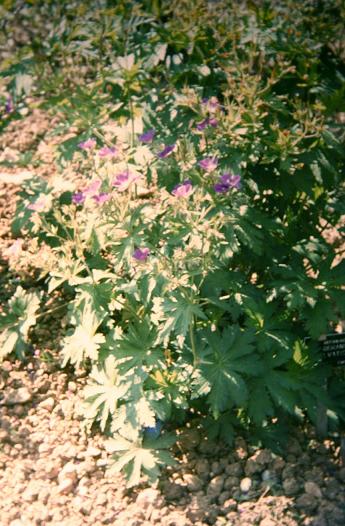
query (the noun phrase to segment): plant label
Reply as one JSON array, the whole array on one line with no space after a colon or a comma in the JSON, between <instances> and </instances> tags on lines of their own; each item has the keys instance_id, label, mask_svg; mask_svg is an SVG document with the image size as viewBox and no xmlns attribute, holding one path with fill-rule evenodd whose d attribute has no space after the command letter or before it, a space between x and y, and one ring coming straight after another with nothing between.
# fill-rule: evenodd
<instances>
[{"instance_id":1,"label":"plant label","mask_svg":"<svg viewBox=\"0 0 345 526\"><path fill-rule=\"evenodd\" d=\"M345 333L332 333L324 336L320 338L319 343L322 354L324 360L335 366L345 366Z\"/></svg>"}]
</instances>

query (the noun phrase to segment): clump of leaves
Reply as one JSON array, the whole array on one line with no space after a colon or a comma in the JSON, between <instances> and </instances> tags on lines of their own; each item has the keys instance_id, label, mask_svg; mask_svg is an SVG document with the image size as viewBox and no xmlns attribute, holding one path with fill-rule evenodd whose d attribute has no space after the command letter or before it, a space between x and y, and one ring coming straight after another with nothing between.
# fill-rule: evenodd
<instances>
[{"instance_id":1,"label":"clump of leaves","mask_svg":"<svg viewBox=\"0 0 345 526\"><path fill-rule=\"evenodd\" d=\"M0 318L0 359L2 360L7 356L14 352L18 359L24 359L25 353L29 347L29 330L36 324L37 312L40 306L40 300L41 294L35 291L31 292L27 292L20 286L18 286L15 293L9 301L6 311L1 313Z\"/></svg>"}]
</instances>

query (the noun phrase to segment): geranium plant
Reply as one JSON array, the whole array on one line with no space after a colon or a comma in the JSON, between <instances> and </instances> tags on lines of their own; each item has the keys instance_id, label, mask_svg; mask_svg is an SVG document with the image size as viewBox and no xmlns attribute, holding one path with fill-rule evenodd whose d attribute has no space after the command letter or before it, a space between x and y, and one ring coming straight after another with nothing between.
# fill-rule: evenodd
<instances>
[{"instance_id":1,"label":"geranium plant","mask_svg":"<svg viewBox=\"0 0 345 526\"><path fill-rule=\"evenodd\" d=\"M17 233L34 236L51 254L42 271L49 292L67 285L71 296L67 329L61 348L62 363L89 369L83 413L90 427L95 421L111 438L109 448L117 455L114 470L126 469L130 486L139 482L141 472L154 479L160 466L173 460L168 451L175 423L194 418L205 429L231 443L237 426L266 428L283 412L297 417L307 416L314 421L319 400L337 413L337 404L321 388L332 370L321 361L315 341L345 316L343 281L344 264L336 247L329 244L323 235L325 226L336 226L343 211L342 199L344 158L340 135L328 120L320 75L311 83L301 81L322 58L316 45L309 54L302 45L303 65L290 40L280 49L289 21L286 13L277 12L278 22L269 32L265 15L258 9L255 16L257 41L251 40L253 13L237 18L238 28L224 38L227 19L209 39L217 51L211 60L203 49L203 27L199 24L189 43L169 40L173 31L178 33L173 16L163 23L158 13L152 26L143 20L142 35L152 35L138 43L138 34L127 31L126 52L110 50L103 68L87 88L77 88L74 98L57 103L59 111L66 111L67 124L72 115L79 131L60 146L59 165L67 186L63 193L52 183L32 182L23 192L15 224ZM69 177L69 162L78 167L78 176ZM154 60L144 60L155 49ZM190 80L187 89L180 80Z\"/></svg>"}]
</instances>

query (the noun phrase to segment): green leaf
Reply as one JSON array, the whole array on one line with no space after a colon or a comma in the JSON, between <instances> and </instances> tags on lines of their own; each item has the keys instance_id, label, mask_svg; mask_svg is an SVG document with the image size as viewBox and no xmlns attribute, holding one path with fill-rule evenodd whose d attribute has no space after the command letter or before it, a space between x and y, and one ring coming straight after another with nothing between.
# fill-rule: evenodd
<instances>
[{"instance_id":1,"label":"green leaf","mask_svg":"<svg viewBox=\"0 0 345 526\"><path fill-rule=\"evenodd\" d=\"M144 366L151 368L154 366L158 366L164 362L164 354L162 349L156 347L156 343L157 333L156 328L151 326L147 318L143 320L139 320L129 326L128 330L117 343L115 351L117 358L122 358L121 370L125 371L132 368L140 368Z\"/></svg>"},{"instance_id":2,"label":"green leaf","mask_svg":"<svg viewBox=\"0 0 345 526\"><path fill-rule=\"evenodd\" d=\"M227 411L228 412L222 413L215 421L212 417L208 417L203 425L205 428L207 435L210 440L222 440L230 446L232 446L235 436L235 424L238 424L232 413Z\"/></svg>"},{"instance_id":3,"label":"green leaf","mask_svg":"<svg viewBox=\"0 0 345 526\"><path fill-rule=\"evenodd\" d=\"M95 314L100 322L104 320L108 315L109 309L109 303L111 302L113 289L113 284L108 282L103 283L83 284L79 285L76 291L77 295L77 299L79 304L85 302L88 306Z\"/></svg>"},{"instance_id":4,"label":"green leaf","mask_svg":"<svg viewBox=\"0 0 345 526\"><path fill-rule=\"evenodd\" d=\"M211 387L207 399L212 409L213 413L216 417L234 404L241 406L245 404L248 396L248 392L246 382L241 373L248 375L258 375L262 370L258 357L254 352L253 342L254 340L254 334L252 330L241 331L238 326L233 326L223 331L221 336L217 333L207 333L206 337L208 345L201 354L201 363L200 368L203 375Z\"/></svg>"},{"instance_id":5,"label":"green leaf","mask_svg":"<svg viewBox=\"0 0 345 526\"><path fill-rule=\"evenodd\" d=\"M29 331L31 327L35 325L37 317L36 314L40 306L40 302L41 294L37 292L27 292L19 285L14 294L8 303L8 310L11 314L0 314L0 360L14 351L19 359L23 359L25 351L28 345L29 339Z\"/></svg>"},{"instance_id":6,"label":"green leaf","mask_svg":"<svg viewBox=\"0 0 345 526\"><path fill-rule=\"evenodd\" d=\"M189 328L195 317L200 319L207 320L207 318L199 306L188 299L181 293L175 293L171 300L165 299L163 303L163 307L164 313L167 317L163 327L160 333L161 338L167 337L173 330L176 335L186 336Z\"/></svg>"},{"instance_id":7,"label":"green leaf","mask_svg":"<svg viewBox=\"0 0 345 526\"><path fill-rule=\"evenodd\" d=\"M100 426L103 431L105 429L109 416L115 414L117 408L119 403L125 396L130 388L130 384L128 379L119 373L118 365L114 356L110 355L104 362L104 366L94 366L90 375L88 383L84 390L84 397L87 405L84 414L85 418L100 420Z\"/></svg>"},{"instance_id":8,"label":"green leaf","mask_svg":"<svg viewBox=\"0 0 345 526\"><path fill-rule=\"evenodd\" d=\"M304 311L304 316L306 320L305 324L309 334L313 338L317 339L323 334L329 332L330 328L330 321L337 321L337 317L335 313L334 308L328 300L324 299L320 299L313 308L307 307Z\"/></svg>"},{"instance_id":9,"label":"green leaf","mask_svg":"<svg viewBox=\"0 0 345 526\"><path fill-rule=\"evenodd\" d=\"M263 423L268 416L273 416L275 412L273 404L266 387L264 383L264 386L261 378L260 380L255 380L251 383L250 388L250 397L248 407L248 414L252 419L255 424L260 425Z\"/></svg>"},{"instance_id":10,"label":"green leaf","mask_svg":"<svg viewBox=\"0 0 345 526\"><path fill-rule=\"evenodd\" d=\"M299 385L291 376L288 372L284 371L277 371L271 370L269 375L265 374L266 385L271 397L275 402L278 406L282 406L286 410L292 414L294 414L295 407L297 404L297 396L293 391L298 389Z\"/></svg>"},{"instance_id":11,"label":"green leaf","mask_svg":"<svg viewBox=\"0 0 345 526\"><path fill-rule=\"evenodd\" d=\"M73 333L64 339L62 353L64 357L63 362L64 367L69 361L79 367L81 363L85 358L89 358L93 360L97 360L101 343L105 343L105 338L103 334L96 332L100 323L96 312L92 310L90 305L86 304L83 309L80 319L78 319L78 324Z\"/></svg>"},{"instance_id":12,"label":"green leaf","mask_svg":"<svg viewBox=\"0 0 345 526\"><path fill-rule=\"evenodd\" d=\"M154 483L158 478L160 471L160 467L167 465L172 465L176 464L175 460L167 450L172 445L175 440L174 435L168 435L160 437L155 440L145 440L144 442L137 440L133 442L126 440L119 435L115 435L115 437L109 440L106 445L107 451L111 453L115 453L115 461L109 468L109 473L117 473L124 470L126 475L128 488L138 485L141 482L142 474L146 475L150 483Z\"/></svg>"}]
</instances>

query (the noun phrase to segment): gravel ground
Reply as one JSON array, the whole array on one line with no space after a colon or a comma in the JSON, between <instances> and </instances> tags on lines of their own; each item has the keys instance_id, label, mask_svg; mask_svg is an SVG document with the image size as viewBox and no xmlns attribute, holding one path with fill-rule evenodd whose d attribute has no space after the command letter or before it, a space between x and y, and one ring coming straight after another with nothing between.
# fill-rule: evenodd
<instances>
[{"instance_id":1,"label":"gravel ground","mask_svg":"<svg viewBox=\"0 0 345 526\"><path fill-rule=\"evenodd\" d=\"M203 440L198 429L185 429L180 440L179 466L165 472L159 484L130 491L126 489L121 476L109 475L106 468L109 458L102 435L87 436L83 430L77 411L85 378L72 376L60 370L51 371L52 366L33 358L26 365L5 361L1 366L0 427L0 523L4 526L24 526L52 524L57 526L96 525L108 524L134 526L147 526L153 524L165 526L209 525L260 526L296 526L300 524L318 526L343 526L345 522L345 508L343 496L345 477L345 467L340 466L339 449L332 440L318 441L302 433L297 432L289 438L284 458L276 455L267 449L254 449L240 436L231 450Z\"/></svg>"},{"instance_id":2,"label":"gravel ground","mask_svg":"<svg viewBox=\"0 0 345 526\"><path fill-rule=\"evenodd\" d=\"M213 525L220 526L294 526L301 525L324 526L345 526L345 506L343 497L345 477L345 467L341 465L338 444L335 440L316 441L313 429L297 430L287 441L286 452L282 458L265 449L254 449L240 436L231 450L204 440L197 428L185 429L181 435L178 452L179 466L166 471L156 486L127 491L121 476L109 476L106 468L108 457L103 436L86 436L76 409L80 400L85 378L62 370L52 364L42 362L34 356L26 363L3 361L0 371L0 524L4 526L25 526L50 524L58 526L100 525L105 524L133 526L146 526L154 524L165 526ZM14 209L18 184L2 184L0 191L0 271L1 301L10 296L19 278L34 285L34 274L12 271L7 267L6 251L11 244L10 222ZM43 135L49 128L49 119L36 112L17 124L28 143L20 149L35 147L49 153L49 142ZM57 356L59 319L52 318L43 322L34 335L34 349L44 356ZM51 155L47 155L38 169L47 176L54 171ZM16 176L19 169L0 168L2 172ZM18 130L15 126L6 132L17 138ZM5 148L14 143L7 136Z\"/></svg>"}]
</instances>

